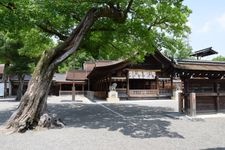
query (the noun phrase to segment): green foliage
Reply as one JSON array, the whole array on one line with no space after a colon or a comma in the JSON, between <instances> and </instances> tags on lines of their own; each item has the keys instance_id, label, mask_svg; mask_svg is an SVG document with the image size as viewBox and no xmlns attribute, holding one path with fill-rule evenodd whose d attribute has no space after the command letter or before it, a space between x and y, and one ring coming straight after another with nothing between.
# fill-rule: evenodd
<instances>
[{"instance_id":1,"label":"green foliage","mask_svg":"<svg viewBox=\"0 0 225 150\"><path fill-rule=\"evenodd\" d=\"M58 72L63 73L67 72L69 70L78 69L82 69L83 66L82 66L84 62L90 60L94 60L94 59L91 54L83 50L82 50L78 51L78 52L74 54L70 57L58 67Z\"/></svg>"},{"instance_id":2,"label":"green foliage","mask_svg":"<svg viewBox=\"0 0 225 150\"><path fill-rule=\"evenodd\" d=\"M225 57L221 55L218 56L212 59L212 61L225 61Z\"/></svg>"},{"instance_id":3,"label":"green foliage","mask_svg":"<svg viewBox=\"0 0 225 150\"><path fill-rule=\"evenodd\" d=\"M30 73L31 69L29 65L32 61L29 57L22 55L20 55L19 50L24 47L24 44L18 39L13 39L9 37L13 35L7 34L6 35L0 34L1 43L0 46L0 61L6 64L10 64L9 69L8 67L7 73L13 75L11 74L18 75L26 74Z\"/></svg>"},{"instance_id":4,"label":"green foliage","mask_svg":"<svg viewBox=\"0 0 225 150\"><path fill-rule=\"evenodd\" d=\"M191 46L187 43L183 42L182 39L178 40L174 41L176 40L166 39L167 40L168 40L166 44L167 44L167 49L164 50L164 54L168 57L174 59L180 59L189 58L192 56L190 56L192 52L192 50Z\"/></svg>"},{"instance_id":5,"label":"green foliage","mask_svg":"<svg viewBox=\"0 0 225 150\"><path fill-rule=\"evenodd\" d=\"M88 34L86 34L80 46L80 50L83 51L74 55L61 66L58 70L62 71L66 68L78 67L83 60L83 56L87 59L95 58L96 59L109 59L128 58L142 60L146 54L152 53L156 49L164 49L172 57L186 57L190 52L190 46L186 44L185 40L190 30L186 23L191 10L182 4L183 0L134 0L125 23L116 23L108 18L101 18L95 22ZM12 32L17 32L24 44L24 47L20 49L20 54L34 58L38 58L44 50L49 49L55 45L51 41L58 38L57 42L60 42L60 36L68 36L71 32L79 23L89 9L94 7L97 8L112 5L117 8L125 10L129 1L125 0L117 0L113 1L109 0L57 0L53 2L44 0L32 1L34 0L14 0L12 4L16 6L12 10L0 5L0 14L1 22L0 27L3 31ZM2 4L8 5L12 1L6 0L2 0Z\"/></svg>"},{"instance_id":6,"label":"green foliage","mask_svg":"<svg viewBox=\"0 0 225 150\"><path fill-rule=\"evenodd\" d=\"M51 48L55 45L54 44L51 38L50 38L43 33L38 30L33 28L33 29L26 31L21 31L19 34L20 38L23 42L24 43L24 47L19 50L19 53L26 56L36 60L37 61L42 54L44 50L46 50Z\"/></svg>"}]
</instances>

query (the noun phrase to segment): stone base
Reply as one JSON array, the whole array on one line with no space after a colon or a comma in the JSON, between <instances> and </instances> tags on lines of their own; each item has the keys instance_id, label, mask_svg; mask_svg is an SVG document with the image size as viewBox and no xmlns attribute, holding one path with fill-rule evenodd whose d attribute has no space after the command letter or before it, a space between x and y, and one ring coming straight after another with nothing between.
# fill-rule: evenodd
<instances>
[{"instance_id":1,"label":"stone base","mask_svg":"<svg viewBox=\"0 0 225 150\"><path fill-rule=\"evenodd\" d=\"M109 102L119 102L120 100L118 97L118 92L114 91L110 91L109 93L108 91L108 98L106 99L108 103Z\"/></svg>"},{"instance_id":2,"label":"stone base","mask_svg":"<svg viewBox=\"0 0 225 150\"><path fill-rule=\"evenodd\" d=\"M107 98L107 102L113 102L111 103L119 102L121 100L118 98Z\"/></svg>"}]
</instances>

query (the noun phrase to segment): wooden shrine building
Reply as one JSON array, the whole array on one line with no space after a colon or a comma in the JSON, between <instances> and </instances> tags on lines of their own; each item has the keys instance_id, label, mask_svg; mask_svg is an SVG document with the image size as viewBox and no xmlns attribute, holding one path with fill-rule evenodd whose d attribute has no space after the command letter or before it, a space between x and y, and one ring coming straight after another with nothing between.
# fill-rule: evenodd
<instances>
[{"instance_id":1,"label":"wooden shrine building","mask_svg":"<svg viewBox=\"0 0 225 150\"><path fill-rule=\"evenodd\" d=\"M213 112L225 112L225 62L208 61L198 60L170 60L158 51L155 52L155 53L145 57L145 59L143 63L136 64L129 61L122 61L112 65L107 66L95 67L91 73L87 76L90 83L90 90L94 92L96 97L106 98L109 90L108 87L114 83L117 83L117 89L120 99L135 99L133 98L143 99L169 97L173 96L173 92L177 89L181 89L183 94L183 111L190 114L190 110L193 109L198 113ZM207 48L195 53L197 57L202 57L217 53L211 48ZM192 107L193 104L192 97L194 92L194 108ZM182 81L176 84L177 79Z\"/></svg>"},{"instance_id":2,"label":"wooden shrine building","mask_svg":"<svg viewBox=\"0 0 225 150\"><path fill-rule=\"evenodd\" d=\"M171 97L173 89L173 79L171 75L172 67L170 60L163 55L157 50L154 54L148 55L145 59L143 63L136 64L129 61L122 61L115 64L106 66L96 67L93 70L88 76L90 84L90 90L94 92L96 97L106 98L109 90L109 86L116 82L117 86L116 90L117 89L120 99L149 98Z\"/></svg>"}]
</instances>

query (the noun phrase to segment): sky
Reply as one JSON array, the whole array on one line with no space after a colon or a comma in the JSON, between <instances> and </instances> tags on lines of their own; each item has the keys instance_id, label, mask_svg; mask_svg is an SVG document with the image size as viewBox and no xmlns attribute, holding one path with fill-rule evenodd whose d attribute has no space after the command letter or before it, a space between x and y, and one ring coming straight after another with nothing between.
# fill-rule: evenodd
<instances>
[{"instance_id":1,"label":"sky","mask_svg":"<svg viewBox=\"0 0 225 150\"><path fill-rule=\"evenodd\" d=\"M188 24L189 24L191 28L191 32L192 32L189 37L189 42L192 47L194 51L210 47L219 53L218 55L213 55L209 57L206 57L206 59L210 59L215 57L219 55L225 56L225 0L184 0L184 4L188 6L192 11L192 14L190 15Z\"/></svg>"}]
</instances>

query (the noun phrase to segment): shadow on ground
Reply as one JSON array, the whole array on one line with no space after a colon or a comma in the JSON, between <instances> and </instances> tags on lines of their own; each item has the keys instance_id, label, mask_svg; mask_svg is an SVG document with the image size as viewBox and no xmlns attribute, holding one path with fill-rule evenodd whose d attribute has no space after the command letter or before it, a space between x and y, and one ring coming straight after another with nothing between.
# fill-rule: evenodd
<instances>
[{"instance_id":1,"label":"shadow on ground","mask_svg":"<svg viewBox=\"0 0 225 150\"><path fill-rule=\"evenodd\" d=\"M225 147L219 147L215 148L211 148L203 149L201 150L225 150Z\"/></svg>"},{"instance_id":2,"label":"shadow on ground","mask_svg":"<svg viewBox=\"0 0 225 150\"><path fill-rule=\"evenodd\" d=\"M17 106L9 108L8 109L0 110L0 126L4 124L9 118L15 110L16 110Z\"/></svg>"},{"instance_id":3,"label":"shadow on ground","mask_svg":"<svg viewBox=\"0 0 225 150\"><path fill-rule=\"evenodd\" d=\"M127 104L107 104L102 105L70 103L71 104L50 104L48 107L50 113L56 113L59 117L63 119L67 127L79 127L93 129L98 129L105 128L111 131L118 131L125 135L130 136L134 138L156 138L160 137L181 138L185 138L177 132L172 132L169 130L170 122L166 119L165 112L170 110L168 109L164 109L156 107L152 107L142 106ZM108 109L104 108L106 106L117 113L114 113Z\"/></svg>"}]
</instances>

